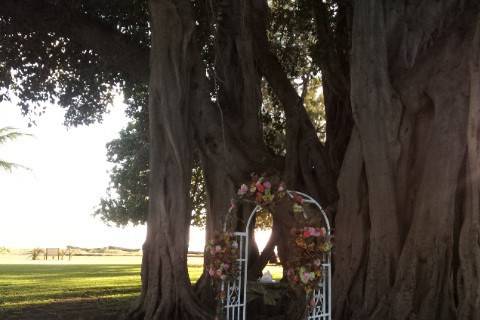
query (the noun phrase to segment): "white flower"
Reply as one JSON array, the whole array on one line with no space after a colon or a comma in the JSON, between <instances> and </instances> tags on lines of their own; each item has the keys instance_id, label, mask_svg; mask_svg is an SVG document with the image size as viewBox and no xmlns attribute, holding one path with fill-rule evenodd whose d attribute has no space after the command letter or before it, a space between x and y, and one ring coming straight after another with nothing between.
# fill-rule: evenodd
<instances>
[{"instance_id":1,"label":"white flower","mask_svg":"<svg viewBox=\"0 0 480 320\"><path fill-rule=\"evenodd\" d=\"M240 197L241 196L245 195L248 191L249 190L247 186L248 185L242 184L240 188L237 193Z\"/></svg>"}]
</instances>

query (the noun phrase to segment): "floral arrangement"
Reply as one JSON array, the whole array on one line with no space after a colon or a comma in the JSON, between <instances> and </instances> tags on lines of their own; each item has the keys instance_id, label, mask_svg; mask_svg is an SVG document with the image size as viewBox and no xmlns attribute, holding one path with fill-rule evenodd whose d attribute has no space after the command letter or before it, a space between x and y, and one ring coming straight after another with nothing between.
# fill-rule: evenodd
<instances>
[{"instance_id":1,"label":"floral arrangement","mask_svg":"<svg viewBox=\"0 0 480 320\"><path fill-rule=\"evenodd\" d=\"M237 200L242 201L249 201L268 209L277 201L282 199L286 196L287 192L286 184L275 177L258 176L258 175L252 172L251 181L248 185L243 183L237 192ZM292 209L295 214L301 213L304 214L303 201L303 197L302 197L296 193L292 193L292 203L293 201ZM236 200L232 200L230 210L231 211L236 208Z\"/></svg>"},{"instance_id":2,"label":"floral arrangement","mask_svg":"<svg viewBox=\"0 0 480 320\"><path fill-rule=\"evenodd\" d=\"M331 251L332 247L331 238L324 227L306 226L302 228L295 228L291 231L294 247L298 253L296 258L289 262L287 266L287 276L291 286L302 287L309 296L317 287L322 278L323 269L322 264L324 260L325 254Z\"/></svg>"},{"instance_id":3,"label":"floral arrangement","mask_svg":"<svg viewBox=\"0 0 480 320\"><path fill-rule=\"evenodd\" d=\"M307 216L307 208L302 195L294 192L288 192L288 197L285 183L275 177L258 176L252 173L250 182L241 185L237 192L236 198L232 199L229 214L237 210L237 201L249 202L262 207L271 212L275 212L275 206L277 202L285 198L290 200L292 205L290 213L293 219L295 227L291 231L292 247L294 258L285 265L288 282L291 287L301 288L305 291L310 302L306 309L315 307L315 302L312 297L313 291L317 288L323 276L323 264L327 255L332 249L332 240L325 227L317 226L321 222L316 222ZM207 244L206 251L207 271L219 293L217 299L222 302L226 296L221 285L222 281L232 280L238 277L239 271L237 261L239 253L238 245L232 233L219 233ZM221 316L221 310L217 309L217 315Z\"/></svg>"},{"instance_id":4,"label":"floral arrangement","mask_svg":"<svg viewBox=\"0 0 480 320\"><path fill-rule=\"evenodd\" d=\"M286 187L284 182L280 181L275 181L275 179L269 179L263 176L259 176L255 174L251 174L251 181L248 185L246 184L242 184L237 193L238 199L241 200L247 200L254 201L257 205L266 206L272 203L276 200L283 198L286 194Z\"/></svg>"},{"instance_id":5,"label":"floral arrangement","mask_svg":"<svg viewBox=\"0 0 480 320\"><path fill-rule=\"evenodd\" d=\"M233 233L225 232L223 233L217 233L207 244L205 250L206 269L212 280L213 285L219 289L222 281L228 280L232 280L238 277L239 273L237 260L239 256L239 246ZM218 298L223 300L224 292L220 291Z\"/></svg>"},{"instance_id":6,"label":"floral arrangement","mask_svg":"<svg viewBox=\"0 0 480 320\"><path fill-rule=\"evenodd\" d=\"M304 209L303 204L304 204L304 200L301 196L296 193L293 193L293 197L292 199L294 203L293 206L293 210L294 214L304 213Z\"/></svg>"}]
</instances>

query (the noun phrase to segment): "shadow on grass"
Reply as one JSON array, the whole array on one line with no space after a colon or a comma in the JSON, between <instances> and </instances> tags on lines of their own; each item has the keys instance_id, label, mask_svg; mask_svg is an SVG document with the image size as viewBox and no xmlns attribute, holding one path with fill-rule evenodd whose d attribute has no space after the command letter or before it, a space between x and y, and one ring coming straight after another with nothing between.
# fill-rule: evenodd
<instances>
[{"instance_id":1,"label":"shadow on grass","mask_svg":"<svg viewBox=\"0 0 480 320\"><path fill-rule=\"evenodd\" d=\"M70 277L75 275L86 276L126 276L138 274L140 273L140 266L124 265L61 265L57 266L47 265L0 265L0 269L4 275L4 278L14 278L27 276L30 278L59 277L66 276Z\"/></svg>"},{"instance_id":2,"label":"shadow on grass","mask_svg":"<svg viewBox=\"0 0 480 320\"><path fill-rule=\"evenodd\" d=\"M0 308L3 304L8 305L14 303L19 303L28 306L28 301L33 302L37 301L52 300L85 299L83 298L90 299L100 298L103 296L108 296L123 295L134 296L140 293L141 288L140 284L136 286L130 286L124 285L112 287L113 286L89 287L83 287L66 289L68 288L57 288L53 287L50 291L44 291L40 293L34 294L27 292L8 296L0 297ZM17 306L6 307L9 308L16 308ZM41 302L39 303L32 303L35 304L42 304Z\"/></svg>"},{"instance_id":3,"label":"shadow on grass","mask_svg":"<svg viewBox=\"0 0 480 320\"><path fill-rule=\"evenodd\" d=\"M127 298L81 298L66 300L59 302L30 306L17 309L0 309L0 320L109 320L118 319L119 315L128 310L129 306L133 303L136 297L129 297Z\"/></svg>"}]
</instances>

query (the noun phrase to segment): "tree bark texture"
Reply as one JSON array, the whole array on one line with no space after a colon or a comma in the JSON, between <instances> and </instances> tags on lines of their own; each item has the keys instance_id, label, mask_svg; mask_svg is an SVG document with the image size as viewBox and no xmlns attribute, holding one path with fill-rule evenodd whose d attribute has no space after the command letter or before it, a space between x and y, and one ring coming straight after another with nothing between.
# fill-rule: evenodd
<instances>
[{"instance_id":1,"label":"tree bark texture","mask_svg":"<svg viewBox=\"0 0 480 320\"><path fill-rule=\"evenodd\" d=\"M291 189L308 190L309 194L318 199L326 206L338 200L335 184L336 174L332 166L328 152L317 136L313 124L306 111L302 99L296 91L278 59L271 51L266 30L268 11L268 3L264 0L251 0L251 29L253 29L256 60L261 73L267 81L283 107L286 119L286 136L287 136L285 161L283 173L283 177Z\"/></svg>"},{"instance_id":2,"label":"tree bark texture","mask_svg":"<svg viewBox=\"0 0 480 320\"><path fill-rule=\"evenodd\" d=\"M189 1L152 0L152 31L150 107L152 143L152 182L148 232L142 269L143 290L138 304L131 314L131 319L209 319L192 292L186 264L190 210L187 197L191 169L193 140L201 152L209 197L208 234L221 230L231 197L239 184L247 180L250 171L260 172L272 163L275 170L283 170L291 185L316 197L326 206L339 197L336 230L334 293L334 319L441 319L478 319L480 315L479 179L480 59L479 2L474 0L427 0L419 2L366 0L354 2L350 63L345 71L345 57L335 57L341 50L325 53L326 60L333 61L322 66L326 83L327 134L331 139L325 147L319 142L301 101L278 60L270 51L265 31L266 2L262 0L240 1L223 1L223 20L217 24L217 69L218 103L211 103L206 84L205 71L194 41L194 22ZM261 103L259 79L265 77L283 105L287 119L287 154L285 160L271 156L264 146L258 114ZM196 288L203 302L211 302L212 292L207 295L208 281L202 278ZM319 34L328 29L322 22L322 5L316 8L316 23ZM347 138L348 144L339 176L337 193L335 182ZM282 247L282 229L276 229L278 245ZM345 12L346 29L350 23Z\"/></svg>"},{"instance_id":3,"label":"tree bark texture","mask_svg":"<svg viewBox=\"0 0 480 320\"><path fill-rule=\"evenodd\" d=\"M478 113L480 92L479 77L479 3L475 1L423 1L415 4L404 1L357 1L354 7L351 66L351 101L355 126L348 146L339 181L340 200L336 221L336 239L334 288L334 311L336 319L476 319L480 316L479 253L478 155L479 131Z\"/></svg>"},{"instance_id":4,"label":"tree bark texture","mask_svg":"<svg viewBox=\"0 0 480 320\"><path fill-rule=\"evenodd\" d=\"M215 103L209 103L208 93L199 98L203 107L198 110L198 119L203 119L196 124L196 136L201 149L208 194L207 239L212 238L214 233L223 230L230 202L240 184L248 180L252 172L262 173L269 170L278 171L282 160L270 153L263 140L262 125L259 118L261 103L260 76L254 62L251 31L245 21L250 10L245 2L223 0L219 14L216 29L215 68L215 80L217 95ZM195 287L206 304L210 295L210 285L205 271ZM231 217L239 221L232 224L242 227L251 211L250 206L245 206L238 217ZM259 255L253 236L250 240L252 257L250 262L254 262ZM204 72L199 68L198 77L200 82L205 85ZM202 62L198 61L200 67Z\"/></svg>"},{"instance_id":5,"label":"tree bark texture","mask_svg":"<svg viewBox=\"0 0 480 320\"><path fill-rule=\"evenodd\" d=\"M192 79L193 68L196 61L193 37L194 27L190 1L164 0L151 0L152 39L149 105L151 143L150 166L151 170L150 183L150 195L147 238L144 247L144 254L142 264L142 292L137 306L130 312L129 319L157 320L162 319L208 319L212 318L199 305L193 292L188 275L187 260L189 229L191 217L191 205L188 197L193 163L192 146L193 131L191 126L192 108L191 94L197 89Z\"/></svg>"}]
</instances>

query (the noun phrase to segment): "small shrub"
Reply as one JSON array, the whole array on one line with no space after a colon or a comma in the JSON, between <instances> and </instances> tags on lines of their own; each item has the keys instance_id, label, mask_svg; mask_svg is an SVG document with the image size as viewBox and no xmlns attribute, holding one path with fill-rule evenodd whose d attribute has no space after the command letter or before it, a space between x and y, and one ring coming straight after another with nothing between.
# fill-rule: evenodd
<instances>
[{"instance_id":1,"label":"small shrub","mask_svg":"<svg viewBox=\"0 0 480 320\"><path fill-rule=\"evenodd\" d=\"M34 248L30 253L30 258L31 256L32 260L38 260L38 258L42 256L44 254L44 250L43 250L39 248Z\"/></svg>"}]
</instances>

